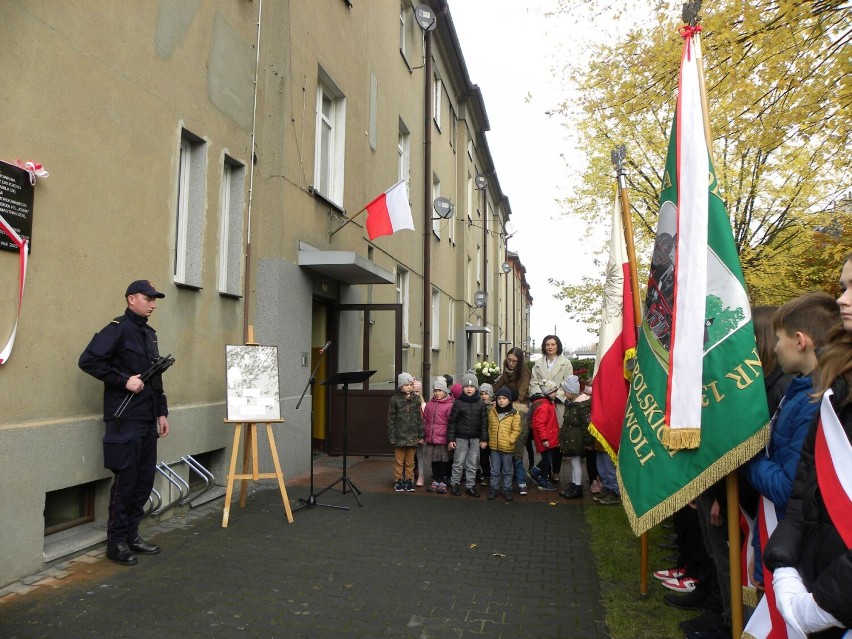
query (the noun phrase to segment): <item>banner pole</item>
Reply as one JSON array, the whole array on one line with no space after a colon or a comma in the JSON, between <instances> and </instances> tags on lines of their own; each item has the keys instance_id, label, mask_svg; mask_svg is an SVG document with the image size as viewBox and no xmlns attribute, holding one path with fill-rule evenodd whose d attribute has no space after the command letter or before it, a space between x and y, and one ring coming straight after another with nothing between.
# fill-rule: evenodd
<instances>
[{"instance_id":1,"label":"banner pole","mask_svg":"<svg viewBox=\"0 0 852 639\"><path fill-rule=\"evenodd\" d=\"M633 228L626 182L626 172L624 166L626 155L626 147L622 144L611 152L611 159L616 168L618 189L621 203L621 213L623 229L628 256L629 273L633 304L634 328L638 344L639 331L642 324L642 319L638 281L635 247L633 239ZM649 550L647 532L643 532L640 537L640 595L647 596L648 592Z\"/></svg>"}]
</instances>

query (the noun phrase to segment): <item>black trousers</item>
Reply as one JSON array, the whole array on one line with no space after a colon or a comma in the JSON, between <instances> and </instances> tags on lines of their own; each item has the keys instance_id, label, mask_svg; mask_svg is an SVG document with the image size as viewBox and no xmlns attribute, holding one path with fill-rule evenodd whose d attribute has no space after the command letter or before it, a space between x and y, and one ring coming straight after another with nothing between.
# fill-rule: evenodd
<instances>
[{"instance_id":1,"label":"black trousers","mask_svg":"<svg viewBox=\"0 0 852 639\"><path fill-rule=\"evenodd\" d=\"M134 539L138 534L138 527L143 515L145 505L153 488L157 455L157 433L148 431L134 436L129 442L122 444L108 444L116 456L123 452L126 467L119 469L113 468L114 478L110 493L109 504L109 515L107 525L107 544L116 544ZM119 446L124 450L118 451Z\"/></svg>"}]
</instances>

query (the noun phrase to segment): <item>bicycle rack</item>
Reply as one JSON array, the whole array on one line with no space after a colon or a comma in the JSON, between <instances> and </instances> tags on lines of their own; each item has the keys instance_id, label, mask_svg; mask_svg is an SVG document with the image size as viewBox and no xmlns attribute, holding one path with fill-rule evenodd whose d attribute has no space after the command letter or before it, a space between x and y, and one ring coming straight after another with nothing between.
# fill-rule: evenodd
<instances>
[{"instance_id":1,"label":"bicycle rack","mask_svg":"<svg viewBox=\"0 0 852 639\"><path fill-rule=\"evenodd\" d=\"M160 507L162 502L162 498L160 494L156 489L152 487L152 491L148 498L146 506L143 511L143 517L151 515L153 511Z\"/></svg>"},{"instance_id":2,"label":"bicycle rack","mask_svg":"<svg viewBox=\"0 0 852 639\"><path fill-rule=\"evenodd\" d=\"M191 498L189 494L179 503L182 505L188 504L192 507L192 502L211 489L214 485L214 475L200 463L190 455L186 455L180 458L188 466L190 470L194 472L204 480L204 487Z\"/></svg>"},{"instance_id":3,"label":"bicycle rack","mask_svg":"<svg viewBox=\"0 0 852 639\"><path fill-rule=\"evenodd\" d=\"M187 483L164 462L161 462L156 465L156 470L165 477L167 481L177 489L179 493L177 497L168 503L150 512L152 516L157 516L179 504L185 498L189 491L189 487Z\"/></svg>"}]
</instances>

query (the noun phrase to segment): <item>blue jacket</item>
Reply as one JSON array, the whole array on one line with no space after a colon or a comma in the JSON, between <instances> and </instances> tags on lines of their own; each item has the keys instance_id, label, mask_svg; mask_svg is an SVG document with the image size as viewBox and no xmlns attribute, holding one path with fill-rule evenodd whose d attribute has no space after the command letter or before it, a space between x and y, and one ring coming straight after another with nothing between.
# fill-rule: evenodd
<instances>
[{"instance_id":1,"label":"blue jacket","mask_svg":"<svg viewBox=\"0 0 852 639\"><path fill-rule=\"evenodd\" d=\"M812 379L807 376L792 379L787 389L777 415L772 421L768 455L759 456L752 460L746 467L747 478L759 493L767 497L775 504L779 520L783 518L787 503L790 496L798 462L801 454L802 444L819 406L810 396L813 388Z\"/></svg>"}]
</instances>

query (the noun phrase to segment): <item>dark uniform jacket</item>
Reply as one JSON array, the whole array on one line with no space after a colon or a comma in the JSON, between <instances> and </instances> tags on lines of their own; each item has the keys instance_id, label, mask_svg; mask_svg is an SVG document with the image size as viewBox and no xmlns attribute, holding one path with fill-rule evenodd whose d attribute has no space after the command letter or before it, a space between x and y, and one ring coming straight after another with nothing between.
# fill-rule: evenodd
<instances>
[{"instance_id":1,"label":"dark uniform jacket","mask_svg":"<svg viewBox=\"0 0 852 639\"><path fill-rule=\"evenodd\" d=\"M147 323L147 319L127 309L124 315L117 318L96 334L79 358L78 364L81 369L104 383L103 409L106 428L105 442L122 443L128 441L134 433L129 430L120 428L114 414L129 392L124 385L131 376L143 373L159 356L156 333ZM161 377L150 379L139 394L135 394L121 417L121 422L146 422L155 430L158 416L168 416L167 400L163 390Z\"/></svg>"}]
</instances>

